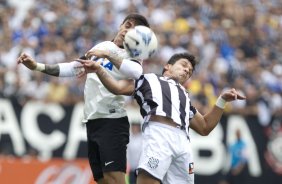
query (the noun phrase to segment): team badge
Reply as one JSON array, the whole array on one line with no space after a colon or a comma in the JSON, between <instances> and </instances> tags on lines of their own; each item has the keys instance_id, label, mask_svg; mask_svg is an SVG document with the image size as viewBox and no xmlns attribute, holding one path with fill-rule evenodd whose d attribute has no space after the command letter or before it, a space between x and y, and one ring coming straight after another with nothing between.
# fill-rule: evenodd
<instances>
[{"instance_id":1,"label":"team badge","mask_svg":"<svg viewBox=\"0 0 282 184\"><path fill-rule=\"evenodd\" d=\"M151 157L150 156L148 163L147 163L150 168L154 169L158 167L159 160L157 158Z\"/></svg>"}]
</instances>

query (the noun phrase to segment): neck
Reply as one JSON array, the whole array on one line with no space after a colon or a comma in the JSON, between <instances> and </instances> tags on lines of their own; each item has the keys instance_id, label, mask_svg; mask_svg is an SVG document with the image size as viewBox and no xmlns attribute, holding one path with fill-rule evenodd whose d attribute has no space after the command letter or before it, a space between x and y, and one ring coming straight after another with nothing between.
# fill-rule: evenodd
<instances>
[{"instance_id":1,"label":"neck","mask_svg":"<svg viewBox=\"0 0 282 184\"><path fill-rule=\"evenodd\" d=\"M173 80L177 83L178 83L182 84L178 81L178 79L169 74L164 73L163 76Z\"/></svg>"},{"instance_id":2,"label":"neck","mask_svg":"<svg viewBox=\"0 0 282 184\"><path fill-rule=\"evenodd\" d=\"M114 44L118 46L118 47L123 49L124 48L123 45L119 45L117 41L114 39L112 40L111 40Z\"/></svg>"},{"instance_id":3,"label":"neck","mask_svg":"<svg viewBox=\"0 0 282 184\"><path fill-rule=\"evenodd\" d=\"M172 75L166 71L166 72L163 73L164 78L165 77L172 78Z\"/></svg>"}]
</instances>

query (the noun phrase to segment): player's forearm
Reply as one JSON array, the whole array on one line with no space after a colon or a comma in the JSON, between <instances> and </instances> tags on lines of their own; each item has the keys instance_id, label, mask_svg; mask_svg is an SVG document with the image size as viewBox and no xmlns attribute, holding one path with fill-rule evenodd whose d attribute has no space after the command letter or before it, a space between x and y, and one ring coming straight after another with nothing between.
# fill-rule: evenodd
<instances>
[{"instance_id":1,"label":"player's forearm","mask_svg":"<svg viewBox=\"0 0 282 184\"><path fill-rule=\"evenodd\" d=\"M49 74L47 75L57 76L58 77L60 72L59 65L58 64L52 65L50 65L46 64L45 66L45 70L41 71L44 73Z\"/></svg>"},{"instance_id":2,"label":"player's forearm","mask_svg":"<svg viewBox=\"0 0 282 184\"><path fill-rule=\"evenodd\" d=\"M104 68L100 67L97 71L96 73L103 84L111 93L118 95L119 93L119 89L120 89L117 83L119 82L113 78Z\"/></svg>"},{"instance_id":3,"label":"player's forearm","mask_svg":"<svg viewBox=\"0 0 282 184\"><path fill-rule=\"evenodd\" d=\"M52 76L63 77L72 77L77 75L75 74L79 72L77 71L82 68L82 66L79 62L75 61L71 61L73 62L66 63L52 64L54 65L47 64L37 63L37 65L35 69L36 71L40 71L44 73Z\"/></svg>"},{"instance_id":4,"label":"player's forearm","mask_svg":"<svg viewBox=\"0 0 282 184\"><path fill-rule=\"evenodd\" d=\"M223 109L220 108L216 106L214 106L211 111L203 116L204 119L206 123L205 132L208 135L216 126L219 122L221 118L223 113Z\"/></svg>"},{"instance_id":5,"label":"player's forearm","mask_svg":"<svg viewBox=\"0 0 282 184\"><path fill-rule=\"evenodd\" d=\"M58 78L60 71L59 66L58 64L52 65L40 63L37 63L35 69L33 70L39 71L46 74L53 76L57 76Z\"/></svg>"},{"instance_id":6,"label":"player's forearm","mask_svg":"<svg viewBox=\"0 0 282 184\"><path fill-rule=\"evenodd\" d=\"M117 80L112 77L103 67L100 67L97 71L96 73L103 84L110 92L116 95L132 95L134 91L134 84L133 80Z\"/></svg>"},{"instance_id":7,"label":"player's forearm","mask_svg":"<svg viewBox=\"0 0 282 184\"><path fill-rule=\"evenodd\" d=\"M219 122L222 116L226 103L237 99L242 100L246 99L246 97L240 94L233 88L222 93L218 98L215 105L214 106L208 114L202 115L200 113L196 113L190 123L190 127L194 130L201 135L208 135L215 127Z\"/></svg>"},{"instance_id":8,"label":"player's forearm","mask_svg":"<svg viewBox=\"0 0 282 184\"><path fill-rule=\"evenodd\" d=\"M215 127L218 123L223 113L223 109L220 108L216 106L214 106L210 112L204 115L201 115L200 112L197 112L192 119L190 123L190 127L199 134L203 136L207 136Z\"/></svg>"},{"instance_id":9,"label":"player's forearm","mask_svg":"<svg viewBox=\"0 0 282 184\"><path fill-rule=\"evenodd\" d=\"M119 56L119 54L115 51L110 51L108 55L108 59L114 64L112 65L116 65L114 66L119 69L122 63L123 58Z\"/></svg>"}]
</instances>

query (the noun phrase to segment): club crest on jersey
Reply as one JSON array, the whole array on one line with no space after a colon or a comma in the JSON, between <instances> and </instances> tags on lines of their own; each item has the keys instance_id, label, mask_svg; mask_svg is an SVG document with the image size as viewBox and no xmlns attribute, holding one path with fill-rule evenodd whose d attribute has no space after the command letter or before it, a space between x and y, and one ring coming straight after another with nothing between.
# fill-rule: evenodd
<instances>
[{"instance_id":1,"label":"club crest on jersey","mask_svg":"<svg viewBox=\"0 0 282 184\"><path fill-rule=\"evenodd\" d=\"M154 169L158 167L159 160L157 158L151 157L150 156L148 163L147 164L150 168Z\"/></svg>"},{"instance_id":2,"label":"club crest on jersey","mask_svg":"<svg viewBox=\"0 0 282 184\"><path fill-rule=\"evenodd\" d=\"M194 163L192 162L190 163L189 164L189 171L188 169L189 174L194 174Z\"/></svg>"}]
</instances>

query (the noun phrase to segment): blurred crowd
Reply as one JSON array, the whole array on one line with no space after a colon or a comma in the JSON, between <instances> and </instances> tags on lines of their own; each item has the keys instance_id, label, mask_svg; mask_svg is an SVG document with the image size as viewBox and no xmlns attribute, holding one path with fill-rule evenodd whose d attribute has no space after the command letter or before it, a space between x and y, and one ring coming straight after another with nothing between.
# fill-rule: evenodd
<instances>
[{"instance_id":1,"label":"blurred crowd","mask_svg":"<svg viewBox=\"0 0 282 184\"><path fill-rule=\"evenodd\" d=\"M173 53L187 51L193 54L198 58L199 64L191 79L187 82L186 86L191 95L193 104L203 113L214 104L220 91L225 88L234 87L246 95L247 100L239 103L233 103L227 108L227 112L258 116L261 124L266 126L274 117L281 120L282 108L282 0L276 0L136 0L63 0L59 1L41 0L33 1L21 16L17 16L20 8L4 0L0 0L0 97L16 99L22 104L30 100L38 100L61 103L67 105L83 101L84 78L55 78L36 72L31 72L24 67L16 64L16 59L22 51L29 54L41 63L57 63L71 61L81 56L94 45L99 42L112 39L123 19L128 13L137 12L147 17L159 40L159 48L157 54L144 62L144 73L150 72L161 73L162 67Z\"/></svg>"}]
</instances>

